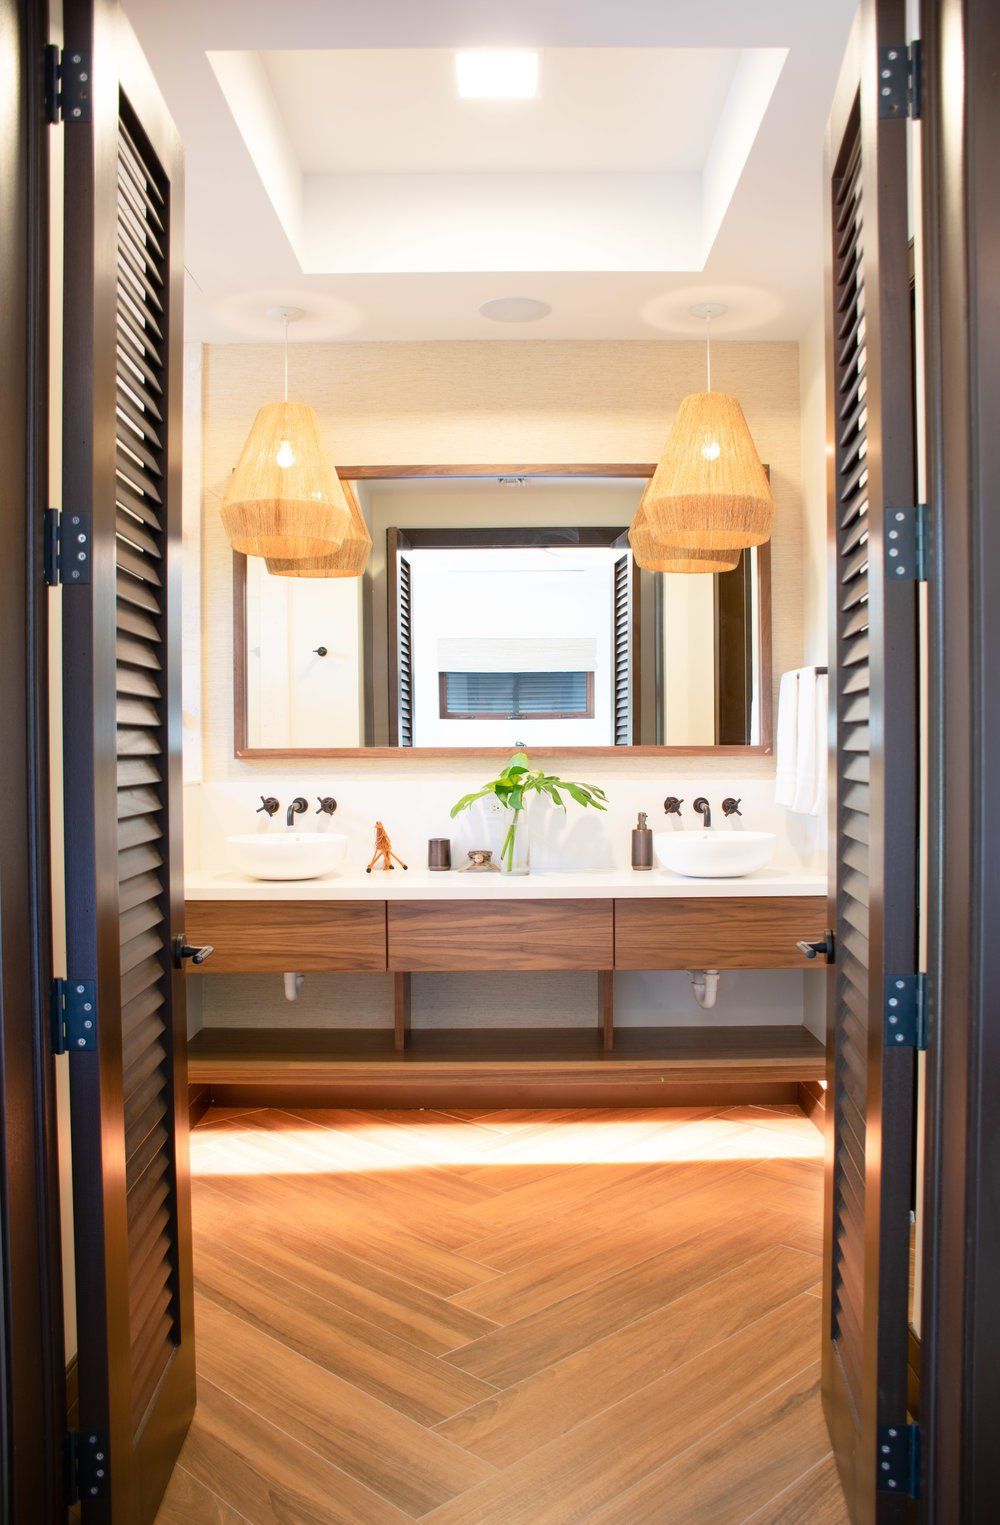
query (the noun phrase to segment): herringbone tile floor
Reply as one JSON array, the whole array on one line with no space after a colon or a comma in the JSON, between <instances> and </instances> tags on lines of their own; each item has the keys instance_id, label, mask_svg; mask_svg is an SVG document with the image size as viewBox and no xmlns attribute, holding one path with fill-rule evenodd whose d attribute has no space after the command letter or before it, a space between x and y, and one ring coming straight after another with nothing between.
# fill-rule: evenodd
<instances>
[{"instance_id":1,"label":"herringbone tile floor","mask_svg":"<svg viewBox=\"0 0 1000 1525\"><path fill-rule=\"evenodd\" d=\"M846 1519L818 1399L821 1137L795 1108L742 1107L570 1112L211 1112L192 1134L199 1394L197 1414L158 1525L236 1525L236 1521L386 1525L418 1519L437 1525L564 1525L574 1522L674 1525L747 1521L825 1525Z\"/></svg>"}]
</instances>

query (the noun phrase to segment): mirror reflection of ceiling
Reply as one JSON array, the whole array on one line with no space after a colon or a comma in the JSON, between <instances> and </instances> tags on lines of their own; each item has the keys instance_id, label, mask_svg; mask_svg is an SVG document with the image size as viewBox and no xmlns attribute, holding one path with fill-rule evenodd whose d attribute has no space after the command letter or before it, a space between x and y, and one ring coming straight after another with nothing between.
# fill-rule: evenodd
<instances>
[{"instance_id":1,"label":"mirror reflection of ceiling","mask_svg":"<svg viewBox=\"0 0 1000 1525\"><path fill-rule=\"evenodd\" d=\"M305 0L125 1L186 148L188 337L213 342L273 338L264 309L279 301L307 309L295 339L680 338L699 332L688 308L701 299L728 303L719 337L795 338L811 315L823 256L819 158L824 113L855 7L853 0L803 6L800 0L720 0L708 7L677 0L636 8L553 0L505 9L486 26L481 7L434 0L401 8L395 0L332 0L321 7ZM540 83L536 98L512 101L460 99L453 70L456 50L491 45L537 51ZM500 324L479 313L480 306L513 296L536 302L539 321Z\"/></svg>"}]
</instances>

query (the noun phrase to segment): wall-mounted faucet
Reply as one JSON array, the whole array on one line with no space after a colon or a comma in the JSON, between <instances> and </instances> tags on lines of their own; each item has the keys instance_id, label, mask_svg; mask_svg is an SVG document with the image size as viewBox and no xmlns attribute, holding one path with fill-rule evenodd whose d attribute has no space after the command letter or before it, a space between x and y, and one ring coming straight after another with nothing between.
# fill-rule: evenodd
<instances>
[{"instance_id":1,"label":"wall-mounted faucet","mask_svg":"<svg viewBox=\"0 0 1000 1525\"><path fill-rule=\"evenodd\" d=\"M681 815L681 807L683 800L673 796L668 796L664 801L664 812L669 815L674 814Z\"/></svg>"},{"instance_id":2,"label":"wall-mounted faucet","mask_svg":"<svg viewBox=\"0 0 1000 1525\"><path fill-rule=\"evenodd\" d=\"M321 813L332 816L337 811L337 801L332 797L328 796L326 797L318 797L318 806L317 813Z\"/></svg>"},{"instance_id":3,"label":"wall-mounted faucet","mask_svg":"<svg viewBox=\"0 0 1000 1525\"><path fill-rule=\"evenodd\" d=\"M286 824L289 828L294 825L295 816L308 810L308 803L306 799L301 796L297 796L292 800L287 809L286 816Z\"/></svg>"},{"instance_id":4,"label":"wall-mounted faucet","mask_svg":"<svg viewBox=\"0 0 1000 1525\"><path fill-rule=\"evenodd\" d=\"M726 797L722 802L722 808L724 815L728 818L734 815L742 816L742 812L740 808L741 799L732 797Z\"/></svg>"},{"instance_id":5,"label":"wall-mounted faucet","mask_svg":"<svg viewBox=\"0 0 1000 1525\"><path fill-rule=\"evenodd\" d=\"M273 817L280 808L280 803L276 797L262 795L261 798L262 803L257 809L256 813L266 813L269 817Z\"/></svg>"},{"instance_id":6,"label":"wall-mounted faucet","mask_svg":"<svg viewBox=\"0 0 1000 1525\"><path fill-rule=\"evenodd\" d=\"M693 801L693 810L703 817L703 824L706 829L710 828L712 823L711 816L711 807L707 797L700 796Z\"/></svg>"}]
</instances>

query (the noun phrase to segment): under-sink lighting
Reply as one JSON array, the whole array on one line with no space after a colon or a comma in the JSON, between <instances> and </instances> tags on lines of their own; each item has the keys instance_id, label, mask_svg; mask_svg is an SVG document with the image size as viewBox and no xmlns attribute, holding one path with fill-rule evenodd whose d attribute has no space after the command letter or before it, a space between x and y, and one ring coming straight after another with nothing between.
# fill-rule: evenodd
<instances>
[{"instance_id":1,"label":"under-sink lighting","mask_svg":"<svg viewBox=\"0 0 1000 1525\"><path fill-rule=\"evenodd\" d=\"M495 100L522 100L535 98L538 94L539 78L539 56L537 52L522 49L514 50L477 49L456 51L455 60L458 95L464 99Z\"/></svg>"}]
</instances>

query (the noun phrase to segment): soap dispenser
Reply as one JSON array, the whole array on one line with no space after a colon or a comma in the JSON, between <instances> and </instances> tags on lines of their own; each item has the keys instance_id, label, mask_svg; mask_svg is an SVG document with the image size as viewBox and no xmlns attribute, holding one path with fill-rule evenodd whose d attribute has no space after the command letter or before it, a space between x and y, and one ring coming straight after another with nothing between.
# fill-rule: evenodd
<instances>
[{"instance_id":1,"label":"soap dispenser","mask_svg":"<svg viewBox=\"0 0 1000 1525\"><path fill-rule=\"evenodd\" d=\"M640 871L648 871L652 869L653 863L653 855L652 832L647 823L647 814L639 811L637 823L631 834L631 861L633 870Z\"/></svg>"}]
</instances>

